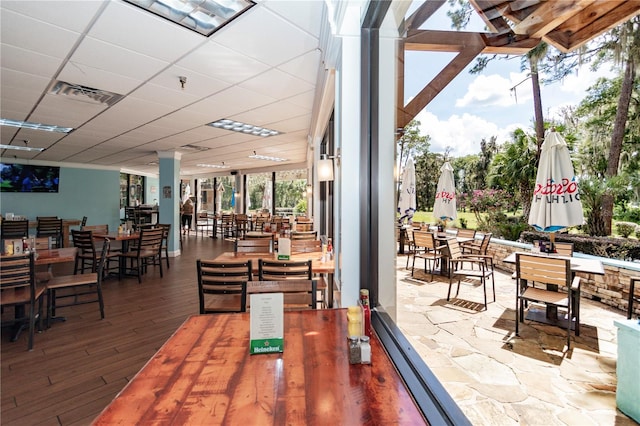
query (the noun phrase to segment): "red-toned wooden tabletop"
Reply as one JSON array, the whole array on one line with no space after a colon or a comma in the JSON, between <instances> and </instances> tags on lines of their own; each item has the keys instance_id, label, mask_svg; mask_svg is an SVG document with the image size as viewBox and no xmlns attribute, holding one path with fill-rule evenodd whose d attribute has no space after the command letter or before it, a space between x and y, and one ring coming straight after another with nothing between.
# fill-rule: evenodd
<instances>
[{"instance_id":1,"label":"red-toned wooden tabletop","mask_svg":"<svg viewBox=\"0 0 640 426\"><path fill-rule=\"evenodd\" d=\"M93 425L154 424L302 425L388 425L395 424L418 425L426 422L377 338L372 338L372 365L350 365L348 359L346 309L288 311L284 315L284 353L249 355L249 313L200 315L190 317L94 421Z\"/></svg>"},{"instance_id":2,"label":"red-toned wooden tabletop","mask_svg":"<svg viewBox=\"0 0 640 426\"><path fill-rule=\"evenodd\" d=\"M307 252L305 253L292 253L290 259L294 261L302 261L310 259L312 260L312 272L320 274L325 273L333 273L335 269L335 263L333 259L327 259L324 261L321 260L322 254L321 252ZM257 260L261 258L263 259L276 260L277 258L277 253L228 252L224 252L214 259L216 261L236 261L249 259L254 260L253 268L257 273L258 269L258 264Z\"/></svg>"},{"instance_id":3,"label":"red-toned wooden tabletop","mask_svg":"<svg viewBox=\"0 0 640 426\"><path fill-rule=\"evenodd\" d=\"M48 265L58 263L73 262L78 248L72 247L67 248L51 249L41 249L36 251L35 265Z\"/></svg>"}]
</instances>

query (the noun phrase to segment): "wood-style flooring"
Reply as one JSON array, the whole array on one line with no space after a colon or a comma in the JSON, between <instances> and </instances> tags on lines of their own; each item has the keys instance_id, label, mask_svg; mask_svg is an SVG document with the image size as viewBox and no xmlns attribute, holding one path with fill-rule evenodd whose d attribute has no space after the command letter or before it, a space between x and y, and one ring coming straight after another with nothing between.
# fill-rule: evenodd
<instances>
[{"instance_id":1,"label":"wood-style flooring","mask_svg":"<svg viewBox=\"0 0 640 426\"><path fill-rule=\"evenodd\" d=\"M170 269L164 269L164 278L160 278L158 267L150 267L140 285L135 277L123 279L109 278L103 282L106 318L101 320L97 304L81 305L59 310L56 314L66 316L66 322L56 322L47 330L35 335L33 352L27 351L26 335L24 331L17 342L11 342L9 329L3 328L1 339L1 401L0 424L5 425L88 425L95 418L185 320L189 315L198 314L196 259L215 258L220 252L233 250L233 242L193 235L184 239L182 256L170 259ZM72 273L71 265L60 266L54 273Z\"/></svg>"}]
</instances>

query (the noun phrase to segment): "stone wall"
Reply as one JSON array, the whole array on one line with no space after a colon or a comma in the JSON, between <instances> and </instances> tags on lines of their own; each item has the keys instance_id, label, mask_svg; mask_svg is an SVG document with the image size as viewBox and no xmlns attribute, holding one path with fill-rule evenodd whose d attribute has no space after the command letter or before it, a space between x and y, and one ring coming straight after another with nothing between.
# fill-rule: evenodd
<instances>
[{"instance_id":1,"label":"stone wall","mask_svg":"<svg viewBox=\"0 0 640 426\"><path fill-rule=\"evenodd\" d=\"M605 272L604 276L592 274L578 273L581 278L581 295L592 300L598 301L626 312L628 307L628 303L630 283L630 276L640 276L640 264L609 259L599 258L603 264ZM492 239L488 251L493 256L496 267L502 270L515 272L515 265L501 261L514 252L531 252L531 245L496 239ZM640 304L635 303L634 308L634 315L640 315ZM582 256L579 252L575 256ZM639 290L636 284L636 292Z\"/></svg>"}]
</instances>

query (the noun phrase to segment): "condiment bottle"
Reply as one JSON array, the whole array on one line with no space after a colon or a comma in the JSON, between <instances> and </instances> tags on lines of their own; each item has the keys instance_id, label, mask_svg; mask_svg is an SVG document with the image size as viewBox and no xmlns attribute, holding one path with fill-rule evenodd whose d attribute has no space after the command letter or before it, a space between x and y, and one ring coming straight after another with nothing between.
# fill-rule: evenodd
<instances>
[{"instance_id":1,"label":"condiment bottle","mask_svg":"<svg viewBox=\"0 0 640 426\"><path fill-rule=\"evenodd\" d=\"M331 259L333 258L333 249L332 242L331 238L328 239L327 250L328 258Z\"/></svg>"},{"instance_id":2,"label":"condiment bottle","mask_svg":"<svg viewBox=\"0 0 640 426\"><path fill-rule=\"evenodd\" d=\"M361 363L361 349L358 336L349 336L349 364L357 364Z\"/></svg>"},{"instance_id":3,"label":"condiment bottle","mask_svg":"<svg viewBox=\"0 0 640 426\"><path fill-rule=\"evenodd\" d=\"M366 336L361 336L360 341L360 358L362 359L359 361L363 364L370 364L371 362L371 349L369 341L370 339L369 337L365 335Z\"/></svg>"},{"instance_id":4,"label":"condiment bottle","mask_svg":"<svg viewBox=\"0 0 640 426\"><path fill-rule=\"evenodd\" d=\"M362 314L360 306L350 306L347 311L348 327L348 337L356 336L360 336L362 334Z\"/></svg>"},{"instance_id":5,"label":"condiment bottle","mask_svg":"<svg viewBox=\"0 0 640 426\"><path fill-rule=\"evenodd\" d=\"M360 289L360 304L362 312L362 318L364 335L371 337L371 317L369 297L369 291L366 289Z\"/></svg>"}]
</instances>

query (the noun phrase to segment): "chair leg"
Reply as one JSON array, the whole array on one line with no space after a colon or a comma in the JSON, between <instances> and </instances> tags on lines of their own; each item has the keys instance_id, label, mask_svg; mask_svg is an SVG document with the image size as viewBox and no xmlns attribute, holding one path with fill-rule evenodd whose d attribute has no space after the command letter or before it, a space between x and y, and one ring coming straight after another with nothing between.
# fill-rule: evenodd
<instances>
[{"instance_id":1,"label":"chair leg","mask_svg":"<svg viewBox=\"0 0 640 426\"><path fill-rule=\"evenodd\" d=\"M101 286L101 282L98 282L96 286L97 288L97 292L99 307L101 316L101 320L105 318L104 308L104 304Z\"/></svg>"}]
</instances>

